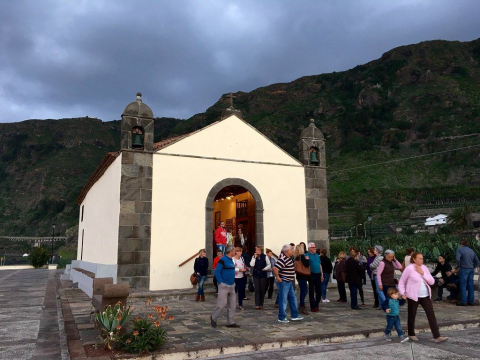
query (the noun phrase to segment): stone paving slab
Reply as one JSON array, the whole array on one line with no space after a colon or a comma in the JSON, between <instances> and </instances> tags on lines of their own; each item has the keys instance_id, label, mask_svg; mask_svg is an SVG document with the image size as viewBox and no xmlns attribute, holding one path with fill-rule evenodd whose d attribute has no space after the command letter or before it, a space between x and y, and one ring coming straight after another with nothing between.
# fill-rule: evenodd
<instances>
[{"instance_id":1,"label":"stone paving slab","mask_svg":"<svg viewBox=\"0 0 480 360\"><path fill-rule=\"evenodd\" d=\"M371 288L365 287L366 307L359 311L351 310L349 304L335 302L338 295L335 289L329 289L329 296L332 303L320 303L320 312L307 315L303 321L286 324L277 323L277 309L274 305L274 300L265 299L264 310L259 311L254 309L253 294L248 293L250 300L244 301L245 311L236 311L236 322L242 326L238 329L226 328L226 313L219 319L217 329L210 326L210 316L216 304L216 297L208 294L205 302L196 302L192 291L188 297L185 293L184 298L170 301L154 301L152 305L169 306L168 316L174 316L176 320L164 324L169 340L161 352L155 354L155 358L169 358L174 355L202 357L216 352L225 354L271 348L276 346L281 347L312 345L324 342L342 342L348 340L357 340L382 336L386 324L385 313L373 308L373 294ZM71 315L75 324L84 327L79 333L83 345L102 344L98 330L87 327L93 308L88 297L79 289L71 288L69 282L62 281L60 292L62 306L68 303L72 308ZM446 302L435 304L437 320L444 330L480 325L480 307L458 307ZM129 298L129 304L134 306L134 317L148 311L144 302L145 295ZM428 333L428 323L425 315L421 307L418 312L416 325L419 330ZM405 305L401 310L402 327L406 330L406 321L407 309Z\"/></svg>"}]
</instances>

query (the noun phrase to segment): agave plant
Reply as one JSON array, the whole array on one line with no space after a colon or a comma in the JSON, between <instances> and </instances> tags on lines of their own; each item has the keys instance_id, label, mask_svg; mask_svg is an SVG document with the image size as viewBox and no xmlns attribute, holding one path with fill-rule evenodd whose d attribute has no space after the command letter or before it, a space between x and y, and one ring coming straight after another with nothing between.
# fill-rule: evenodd
<instances>
[{"instance_id":1,"label":"agave plant","mask_svg":"<svg viewBox=\"0 0 480 360\"><path fill-rule=\"evenodd\" d=\"M131 306L127 308L122 306L121 302L118 302L113 309L110 305L106 307L105 311L100 313L96 313L96 321L100 326L102 330L102 337L104 341L105 345L105 349L112 350L113 346L116 342L118 338L118 332L120 331L130 315L133 309Z\"/></svg>"}]
</instances>

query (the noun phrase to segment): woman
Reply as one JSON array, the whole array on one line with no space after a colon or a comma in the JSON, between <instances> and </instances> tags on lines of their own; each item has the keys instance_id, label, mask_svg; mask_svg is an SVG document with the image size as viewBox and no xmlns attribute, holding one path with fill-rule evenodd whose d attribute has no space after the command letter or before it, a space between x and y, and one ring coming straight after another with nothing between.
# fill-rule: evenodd
<instances>
[{"instance_id":1,"label":"woman","mask_svg":"<svg viewBox=\"0 0 480 360\"><path fill-rule=\"evenodd\" d=\"M303 275L296 273L296 278L300 288L300 302L299 311L303 314L308 314L305 304L305 299L308 292L308 287L307 283L309 276ZM300 261L306 268L310 268L310 262L308 256L305 255L304 247L301 243L295 247L294 254L294 261Z\"/></svg>"},{"instance_id":2,"label":"woman","mask_svg":"<svg viewBox=\"0 0 480 360\"><path fill-rule=\"evenodd\" d=\"M443 292L444 287L446 287L449 282L449 275L446 273L451 273L452 269L451 265L446 261L446 255L443 254L438 256L438 262L434 271L430 274L434 277L440 272L442 276L438 279L435 279L438 285L438 289L437 298L433 302L442 302Z\"/></svg>"},{"instance_id":3,"label":"woman","mask_svg":"<svg viewBox=\"0 0 480 360\"><path fill-rule=\"evenodd\" d=\"M393 250L387 249L384 253L384 258L379 264L377 270L377 281L378 289L383 292L385 299L388 299L388 289L391 287L395 287L395 269L401 270L402 266L400 262L395 258L395 254Z\"/></svg>"},{"instance_id":4,"label":"woman","mask_svg":"<svg viewBox=\"0 0 480 360\"><path fill-rule=\"evenodd\" d=\"M366 277L365 268L367 261L366 257L362 254L360 250L357 251L358 255L358 260L363 269L361 277L362 281L359 286L358 289L361 301L361 307L365 307L364 293L363 289L363 285L366 284Z\"/></svg>"},{"instance_id":5,"label":"woman","mask_svg":"<svg viewBox=\"0 0 480 360\"><path fill-rule=\"evenodd\" d=\"M333 269L332 263L330 259L327 255L327 250L325 249L320 249L319 253L323 271L323 280L321 284L321 294L322 302L324 303L328 303L331 301L326 298L327 292L327 288L330 277L332 273Z\"/></svg>"},{"instance_id":6,"label":"woman","mask_svg":"<svg viewBox=\"0 0 480 360\"><path fill-rule=\"evenodd\" d=\"M242 247L236 247L235 250L234 263L235 261L235 289L237 293L238 297L238 307L240 310L244 310L243 305L243 301L245 297L246 278L245 273L247 271L247 267L242 257Z\"/></svg>"},{"instance_id":7,"label":"woman","mask_svg":"<svg viewBox=\"0 0 480 360\"><path fill-rule=\"evenodd\" d=\"M406 255L402 264L402 273L406 267L411 264L410 258L411 260L411 255L414 251L414 249L412 248L406 248Z\"/></svg>"},{"instance_id":8,"label":"woman","mask_svg":"<svg viewBox=\"0 0 480 360\"><path fill-rule=\"evenodd\" d=\"M267 271L271 269L271 265L270 262L267 262L267 258L263 251L263 246L255 246L255 253L251 260L250 265L253 269L253 279L255 294L255 309L259 310L263 309L264 300L265 292L267 284Z\"/></svg>"},{"instance_id":9,"label":"woman","mask_svg":"<svg viewBox=\"0 0 480 360\"><path fill-rule=\"evenodd\" d=\"M339 294L340 298L336 301L339 302L347 302L347 299L345 287L345 274L346 270L345 266L346 260L346 253L342 251L338 254L335 265L334 270L335 276L337 283L337 287Z\"/></svg>"},{"instance_id":10,"label":"woman","mask_svg":"<svg viewBox=\"0 0 480 360\"><path fill-rule=\"evenodd\" d=\"M198 289L196 298L197 303L201 299L202 302L205 301L204 291L203 286L207 276L208 272L209 263L208 259L206 255L205 249L201 249L199 252L199 257L195 259L194 266L194 271L198 278Z\"/></svg>"},{"instance_id":11,"label":"woman","mask_svg":"<svg viewBox=\"0 0 480 360\"><path fill-rule=\"evenodd\" d=\"M427 267L423 263L423 254L414 251L411 255L411 264L406 267L399 281L399 292L403 299L407 299L408 307L408 336L411 341L419 341L415 334L415 321L418 305L420 304L426 313L430 328L436 343L447 341L448 337L442 337L440 334L431 299L431 290L430 286L434 284L434 280Z\"/></svg>"},{"instance_id":12,"label":"woman","mask_svg":"<svg viewBox=\"0 0 480 360\"><path fill-rule=\"evenodd\" d=\"M379 308L379 303L378 294L376 290L376 284L374 279L373 278L372 274L372 270L370 267L371 264L374 260L376 256L374 252L374 248L369 246L368 251L368 255L367 264L366 268L368 276L370 280L374 296L374 308Z\"/></svg>"},{"instance_id":13,"label":"woman","mask_svg":"<svg viewBox=\"0 0 480 360\"><path fill-rule=\"evenodd\" d=\"M274 268L276 261L272 255L273 255L273 251L267 248L266 250L267 260L270 263L271 267L270 271L267 272L267 280L268 278L267 284L267 288L266 292L268 292L268 299L272 299L272 298L274 287L275 278L272 269Z\"/></svg>"},{"instance_id":14,"label":"woman","mask_svg":"<svg viewBox=\"0 0 480 360\"><path fill-rule=\"evenodd\" d=\"M349 254L350 256L346 261L345 265L346 273L345 280L349 286L351 302L351 308L355 310L360 310L360 307L358 306L357 295L359 287L361 287L363 279L362 278L362 274L364 270L363 266L360 264L358 252L352 249Z\"/></svg>"},{"instance_id":15,"label":"woman","mask_svg":"<svg viewBox=\"0 0 480 360\"><path fill-rule=\"evenodd\" d=\"M302 246L304 250L304 254L306 254L308 252L307 247L307 245L303 242L301 242L298 244Z\"/></svg>"}]
</instances>

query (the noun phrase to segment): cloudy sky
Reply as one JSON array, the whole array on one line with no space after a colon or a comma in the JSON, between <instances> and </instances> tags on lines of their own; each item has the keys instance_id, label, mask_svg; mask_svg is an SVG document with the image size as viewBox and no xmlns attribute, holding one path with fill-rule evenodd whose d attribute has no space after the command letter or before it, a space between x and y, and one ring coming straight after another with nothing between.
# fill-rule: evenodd
<instances>
[{"instance_id":1,"label":"cloudy sky","mask_svg":"<svg viewBox=\"0 0 480 360\"><path fill-rule=\"evenodd\" d=\"M12 1L2 0L0 7L0 123L33 119L94 116L107 121L119 119L124 107L134 99L137 91L142 91L144 100L157 116L185 118L206 110L226 92L247 91L274 83L291 81L302 76L345 70L374 59L394 47L434 39L469 41L480 37L480 8L478 0L370 0L311 0L243 0L239 1L219 0L138 0Z\"/></svg>"}]
</instances>

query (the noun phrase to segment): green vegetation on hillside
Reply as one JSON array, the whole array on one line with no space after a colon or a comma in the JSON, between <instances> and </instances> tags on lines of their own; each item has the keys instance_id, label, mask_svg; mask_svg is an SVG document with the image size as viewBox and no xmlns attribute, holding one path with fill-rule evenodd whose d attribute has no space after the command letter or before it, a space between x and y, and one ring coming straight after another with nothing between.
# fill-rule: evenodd
<instances>
[{"instance_id":1,"label":"green vegetation on hillside","mask_svg":"<svg viewBox=\"0 0 480 360\"><path fill-rule=\"evenodd\" d=\"M406 219L414 209L431 206L455 207L466 203L478 208L480 191L480 164L479 147L455 151L446 151L480 144L480 39L469 42L432 41L396 48L384 54L381 58L347 71L303 77L289 83L266 86L248 93L236 92L235 106L243 112L243 118L292 155L297 157L300 132L307 126L309 117L314 119L327 138L327 162L329 177L329 204L331 216L331 226L348 227L357 224L356 214L374 213L375 225ZM9 235L49 235L51 222L56 221L60 232L77 223L78 209L75 202L79 192L106 153L119 149L119 121L102 122L93 118L54 120L32 120L11 124L0 124L0 232ZM187 120L160 118L155 121L155 141L193 131L219 120L222 110L228 106L228 100L223 96L215 105ZM386 163L378 166L364 167L371 164ZM406 161L393 161L412 157ZM434 153L440 154L415 157Z\"/></svg>"}]
</instances>

